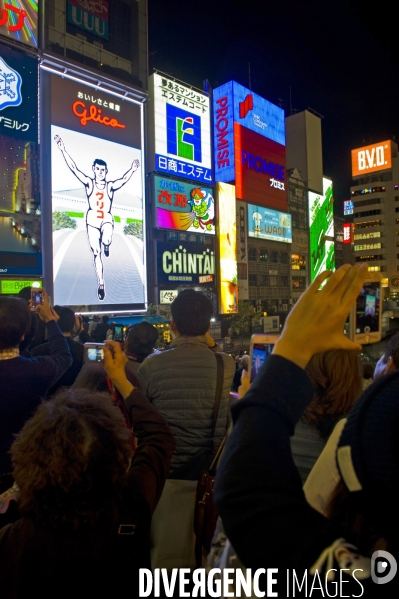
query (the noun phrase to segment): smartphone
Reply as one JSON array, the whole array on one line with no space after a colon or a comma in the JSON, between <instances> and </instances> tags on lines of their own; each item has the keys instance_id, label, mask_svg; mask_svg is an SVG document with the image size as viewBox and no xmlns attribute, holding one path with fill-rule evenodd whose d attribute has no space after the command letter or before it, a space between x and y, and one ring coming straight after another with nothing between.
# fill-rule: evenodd
<instances>
[{"instance_id":1,"label":"smartphone","mask_svg":"<svg viewBox=\"0 0 399 599\"><path fill-rule=\"evenodd\" d=\"M34 309L39 305L43 303L43 290L39 288L32 288L31 291L31 296L32 308Z\"/></svg>"},{"instance_id":2,"label":"smartphone","mask_svg":"<svg viewBox=\"0 0 399 599\"><path fill-rule=\"evenodd\" d=\"M114 325L114 327L113 340L121 342L123 341L123 325Z\"/></svg>"},{"instance_id":3,"label":"smartphone","mask_svg":"<svg viewBox=\"0 0 399 599\"><path fill-rule=\"evenodd\" d=\"M370 272L361 290L351 311L350 320L350 336L353 341L362 344L374 343L380 341L381 337L381 318L382 314L381 293L381 274L377 272Z\"/></svg>"},{"instance_id":4,"label":"smartphone","mask_svg":"<svg viewBox=\"0 0 399 599\"><path fill-rule=\"evenodd\" d=\"M97 362L102 363L104 360L104 349L105 343L86 343L84 346L84 362Z\"/></svg>"},{"instance_id":5,"label":"smartphone","mask_svg":"<svg viewBox=\"0 0 399 599\"><path fill-rule=\"evenodd\" d=\"M251 336L250 353L250 381L253 381L260 369L262 365L266 360L268 356L272 353L273 347L280 335L266 334L255 334Z\"/></svg>"}]
</instances>

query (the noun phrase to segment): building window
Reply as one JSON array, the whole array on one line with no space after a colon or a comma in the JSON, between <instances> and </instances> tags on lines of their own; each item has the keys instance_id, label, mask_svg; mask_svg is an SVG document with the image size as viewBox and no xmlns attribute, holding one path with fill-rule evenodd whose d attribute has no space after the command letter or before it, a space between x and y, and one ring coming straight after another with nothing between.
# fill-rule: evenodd
<instances>
[{"instance_id":1,"label":"building window","mask_svg":"<svg viewBox=\"0 0 399 599\"><path fill-rule=\"evenodd\" d=\"M257 275L255 274L249 274L248 278L249 286L257 286Z\"/></svg>"},{"instance_id":2,"label":"building window","mask_svg":"<svg viewBox=\"0 0 399 599\"><path fill-rule=\"evenodd\" d=\"M280 278L280 286L284 287L288 287L289 285L289 279L288 275L282 275Z\"/></svg>"},{"instance_id":3,"label":"building window","mask_svg":"<svg viewBox=\"0 0 399 599\"><path fill-rule=\"evenodd\" d=\"M278 252L274 250L273 249L270 253L270 262L273 263L277 263L278 261Z\"/></svg>"},{"instance_id":4,"label":"building window","mask_svg":"<svg viewBox=\"0 0 399 599\"><path fill-rule=\"evenodd\" d=\"M297 291L306 289L306 277L302 277L296 276L297 277L292 277L292 290Z\"/></svg>"},{"instance_id":5,"label":"building window","mask_svg":"<svg viewBox=\"0 0 399 599\"><path fill-rule=\"evenodd\" d=\"M370 233L366 233L356 234L354 235L354 239L355 241L360 240L372 238L377 238L381 237L381 232L368 232Z\"/></svg>"},{"instance_id":6,"label":"building window","mask_svg":"<svg viewBox=\"0 0 399 599\"><path fill-rule=\"evenodd\" d=\"M269 285L272 286L278 286L278 276L276 275L269 275Z\"/></svg>"},{"instance_id":7,"label":"building window","mask_svg":"<svg viewBox=\"0 0 399 599\"><path fill-rule=\"evenodd\" d=\"M369 221L361 223L355 223L354 228L356 229L360 229L373 227L380 226L383 224L381 220L372 220L374 221ZM399 224L399 219L396 220L397 224ZM360 216L361 215L356 215L356 217Z\"/></svg>"},{"instance_id":8,"label":"building window","mask_svg":"<svg viewBox=\"0 0 399 599\"><path fill-rule=\"evenodd\" d=\"M256 248L250 247L248 249L248 260L251 261L256 261L257 257L257 252Z\"/></svg>"},{"instance_id":9,"label":"building window","mask_svg":"<svg viewBox=\"0 0 399 599\"><path fill-rule=\"evenodd\" d=\"M265 248L261 248L259 252L259 260L263 262L267 262L268 260L268 250Z\"/></svg>"},{"instance_id":10,"label":"building window","mask_svg":"<svg viewBox=\"0 0 399 599\"><path fill-rule=\"evenodd\" d=\"M263 286L268 286L268 275L264 274L261 274L260 277L260 285Z\"/></svg>"},{"instance_id":11,"label":"building window","mask_svg":"<svg viewBox=\"0 0 399 599\"><path fill-rule=\"evenodd\" d=\"M376 249L381 249L381 243L375 243L373 244L367 244L355 245L354 248L355 251L369 250Z\"/></svg>"},{"instance_id":12,"label":"building window","mask_svg":"<svg viewBox=\"0 0 399 599\"><path fill-rule=\"evenodd\" d=\"M281 252L280 257L280 263L284 264L288 264L288 252Z\"/></svg>"},{"instance_id":13,"label":"building window","mask_svg":"<svg viewBox=\"0 0 399 599\"><path fill-rule=\"evenodd\" d=\"M294 270L306 270L306 259L304 255L295 254L291 254L291 269Z\"/></svg>"}]
</instances>

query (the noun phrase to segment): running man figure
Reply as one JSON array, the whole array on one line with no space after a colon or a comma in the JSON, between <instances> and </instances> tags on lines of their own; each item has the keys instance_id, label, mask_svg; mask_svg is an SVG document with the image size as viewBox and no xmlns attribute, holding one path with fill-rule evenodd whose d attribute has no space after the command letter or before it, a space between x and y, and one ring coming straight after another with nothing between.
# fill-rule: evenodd
<instances>
[{"instance_id":1,"label":"running man figure","mask_svg":"<svg viewBox=\"0 0 399 599\"><path fill-rule=\"evenodd\" d=\"M138 159L134 160L131 167L121 178L114 181L106 181L108 171L106 161L95 158L92 167L94 178L86 175L78 169L74 161L67 152L60 136L56 135L55 140L70 170L85 187L89 207L86 214L86 225L88 240L94 259L94 264L98 281L98 298L102 301L105 297L105 289L101 251L101 245L103 246L104 256L109 257L109 248L112 241L114 222L111 212L114 193L126 184L134 173L139 167L140 163Z\"/></svg>"}]
</instances>

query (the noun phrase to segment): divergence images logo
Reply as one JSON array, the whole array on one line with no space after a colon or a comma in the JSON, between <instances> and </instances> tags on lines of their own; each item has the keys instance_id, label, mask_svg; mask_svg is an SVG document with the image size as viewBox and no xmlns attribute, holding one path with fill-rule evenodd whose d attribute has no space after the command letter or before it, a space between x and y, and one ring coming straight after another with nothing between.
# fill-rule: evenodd
<instances>
[{"instance_id":1,"label":"divergence images logo","mask_svg":"<svg viewBox=\"0 0 399 599\"><path fill-rule=\"evenodd\" d=\"M391 581L395 576L397 572L397 563L395 559L388 551L378 550L373 553L371 557L371 576L374 583L379 584L385 584Z\"/></svg>"},{"instance_id":2,"label":"divergence images logo","mask_svg":"<svg viewBox=\"0 0 399 599\"><path fill-rule=\"evenodd\" d=\"M253 110L253 96L252 94L248 94L245 99L241 102L239 104L239 115L241 119L245 118L250 110Z\"/></svg>"},{"instance_id":3,"label":"divergence images logo","mask_svg":"<svg viewBox=\"0 0 399 599\"><path fill-rule=\"evenodd\" d=\"M0 56L0 111L10 106L19 106L22 101L21 87L22 83L22 79L18 72L8 66L4 60Z\"/></svg>"},{"instance_id":4,"label":"divergence images logo","mask_svg":"<svg viewBox=\"0 0 399 599\"><path fill-rule=\"evenodd\" d=\"M166 104L167 130L167 152L182 158L198 162L202 162L201 140L201 120L200 116L191 113L173 105Z\"/></svg>"}]
</instances>

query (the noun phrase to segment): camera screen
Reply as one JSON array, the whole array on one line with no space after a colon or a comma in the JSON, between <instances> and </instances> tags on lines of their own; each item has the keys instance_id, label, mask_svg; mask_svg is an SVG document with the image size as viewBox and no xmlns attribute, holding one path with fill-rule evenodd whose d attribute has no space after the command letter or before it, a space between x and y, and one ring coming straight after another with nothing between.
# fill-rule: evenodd
<instances>
[{"instance_id":1,"label":"camera screen","mask_svg":"<svg viewBox=\"0 0 399 599\"><path fill-rule=\"evenodd\" d=\"M356 306L356 334L370 333L379 331L380 292L380 282L369 282L364 285L357 299Z\"/></svg>"},{"instance_id":2,"label":"camera screen","mask_svg":"<svg viewBox=\"0 0 399 599\"><path fill-rule=\"evenodd\" d=\"M272 352L274 345L272 344L260 344L256 343L253 347L252 359L251 370L251 381L253 381L266 359Z\"/></svg>"},{"instance_id":3,"label":"camera screen","mask_svg":"<svg viewBox=\"0 0 399 599\"><path fill-rule=\"evenodd\" d=\"M41 304L43 300L43 296L42 291L32 292L32 300L33 305L37 306L37 305Z\"/></svg>"},{"instance_id":4,"label":"camera screen","mask_svg":"<svg viewBox=\"0 0 399 599\"><path fill-rule=\"evenodd\" d=\"M98 362L102 362L104 359L104 352L103 348L99 347L95 347L93 348L88 348L87 351L87 357L89 361Z\"/></svg>"},{"instance_id":5,"label":"camera screen","mask_svg":"<svg viewBox=\"0 0 399 599\"><path fill-rule=\"evenodd\" d=\"M123 340L123 326L115 326L114 330L114 334L113 338L115 341L119 341L122 342Z\"/></svg>"}]
</instances>

